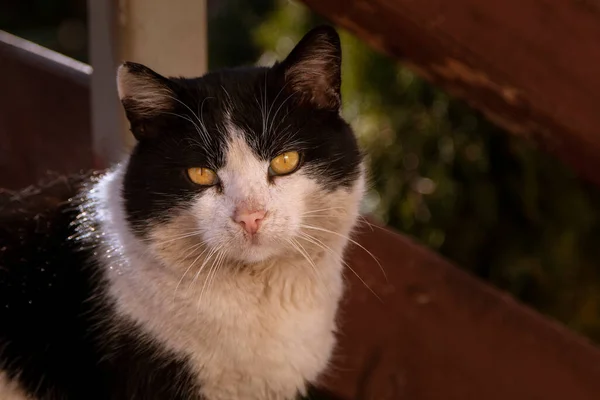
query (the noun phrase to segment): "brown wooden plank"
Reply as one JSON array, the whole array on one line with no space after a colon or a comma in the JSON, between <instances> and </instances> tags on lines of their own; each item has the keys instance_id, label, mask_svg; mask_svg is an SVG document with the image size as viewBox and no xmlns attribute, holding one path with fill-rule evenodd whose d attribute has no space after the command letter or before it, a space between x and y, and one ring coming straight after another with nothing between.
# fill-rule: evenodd
<instances>
[{"instance_id":1,"label":"brown wooden plank","mask_svg":"<svg viewBox=\"0 0 600 400\"><path fill-rule=\"evenodd\" d=\"M92 167L89 101L89 79L91 68L66 57L4 32L0 31L0 187L14 189L31 184L51 171L59 173L74 172L81 168Z\"/></svg>"},{"instance_id":2,"label":"brown wooden plank","mask_svg":"<svg viewBox=\"0 0 600 400\"><path fill-rule=\"evenodd\" d=\"M600 56L600 4L585 0L509 0L497 1L463 0L450 1L442 0L303 0L312 9L352 32L372 46L405 62L422 76L485 113L489 118L513 133L533 138L544 148L558 155L587 178L600 184L600 76L598 70Z\"/></svg>"},{"instance_id":3,"label":"brown wooden plank","mask_svg":"<svg viewBox=\"0 0 600 400\"><path fill-rule=\"evenodd\" d=\"M357 240L379 259L388 276L387 283L374 260L363 250L353 245L348 258L352 267L380 297L381 302L348 270L349 292L341 312L341 343L335 360L326 380L328 388L344 399L477 400L590 400L600 398L600 350L581 338L518 303L507 295L485 285L438 256L399 234L380 228L362 227Z\"/></svg>"}]
</instances>

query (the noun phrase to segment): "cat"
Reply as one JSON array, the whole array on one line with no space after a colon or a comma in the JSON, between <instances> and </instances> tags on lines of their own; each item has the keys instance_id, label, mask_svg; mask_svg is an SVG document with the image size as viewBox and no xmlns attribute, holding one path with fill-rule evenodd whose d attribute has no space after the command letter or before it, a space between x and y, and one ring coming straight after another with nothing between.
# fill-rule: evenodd
<instances>
[{"instance_id":1,"label":"cat","mask_svg":"<svg viewBox=\"0 0 600 400\"><path fill-rule=\"evenodd\" d=\"M364 158L350 125L341 118L341 50L339 34L331 26L319 26L307 33L285 59L269 67L241 67L219 70L194 79L164 77L139 63L125 62L117 71L118 93L137 144L125 160L106 171L92 173L75 186L76 195L52 208L42 189L34 196L21 195L2 205L0 229L0 398L5 400L40 399L123 399L288 400L307 395L329 364L334 350L338 304L344 292L343 278L344 252L356 223L365 186ZM34 206L35 196L46 202L44 206Z\"/></svg>"}]
</instances>

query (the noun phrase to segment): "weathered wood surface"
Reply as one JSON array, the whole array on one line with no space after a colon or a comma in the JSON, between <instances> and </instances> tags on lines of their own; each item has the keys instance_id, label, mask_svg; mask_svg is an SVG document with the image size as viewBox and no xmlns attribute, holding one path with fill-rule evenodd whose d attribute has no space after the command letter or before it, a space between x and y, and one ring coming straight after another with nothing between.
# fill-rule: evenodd
<instances>
[{"instance_id":1,"label":"weathered wood surface","mask_svg":"<svg viewBox=\"0 0 600 400\"><path fill-rule=\"evenodd\" d=\"M492 1L470 0L303 0L310 8L358 36L373 47L401 60L425 78L485 113L487 117L513 133L533 138L542 147L560 157L588 179L600 184L600 44L600 3L586 0L514 0Z\"/></svg>"},{"instance_id":2,"label":"weathered wood surface","mask_svg":"<svg viewBox=\"0 0 600 400\"><path fill-rule=\"evenodd\" d=\"M350 265L380 297L380 302L352 273L348 272L349 289L341 313L340 347L324 384L343 399L478 400L580 400L597 399L600 392L600 351L583 339L510 299L401 235L364 225L356 238L379 259L389 277L386 282L377 265L365 251L354 245L349 254ZM0 87L8 89L0 91L0 187L15 188L32 184L49 170L73 172L91 167L91 146L88 71L53 63L28 52L25 47L17 49L0 41ZM57 179L57 191L51 191L54 203L70 196L72 187Z\"/></svg>"},{"instance_id":3,"label":"weathered wood surface","mask_svg":"<svg viewBox=\"0 0 600 400\"><path fill-rule=\"evenodd\" d=\"M81 168L88 168L92 166L91 148L89 86L90 67L27 41L0 31L0 187L15 189L34 182L50 171L59 173L74 172Z\"/></svg>"}]
</instances>

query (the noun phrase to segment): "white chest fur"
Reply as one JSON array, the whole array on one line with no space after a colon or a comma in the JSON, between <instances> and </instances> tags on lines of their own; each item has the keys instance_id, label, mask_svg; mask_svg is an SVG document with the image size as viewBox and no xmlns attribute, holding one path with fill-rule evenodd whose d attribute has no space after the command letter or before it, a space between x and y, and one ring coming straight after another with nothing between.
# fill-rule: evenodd
<instances>
[{"instance_id":1,"label":"white chest fur","mask_svg":"<svg viewBox=\"0 0 600 400\"><path fill-rule=\"evenodd\" d=\"M322 268L319 277L303 270L311 266L296 264L276 265L278 272L252 274L239 271L234 274L224 266L212 278L212 283L200 299L198 287L188 288L187 282L177 287L174 281L164 276L164 272L145 265L137 265L127 271L112 274L113 292L122 311L137 320L165 345L180 353L188 355L197 369L203 393L211 400L239 399L258 400L292 399L299 390L303 390L306 381L314 381L327 364L334 346L335 315L342 291L341 268ZM319 261L323 263L341 262L329 256Z\"/></svg>"}]
</instances>

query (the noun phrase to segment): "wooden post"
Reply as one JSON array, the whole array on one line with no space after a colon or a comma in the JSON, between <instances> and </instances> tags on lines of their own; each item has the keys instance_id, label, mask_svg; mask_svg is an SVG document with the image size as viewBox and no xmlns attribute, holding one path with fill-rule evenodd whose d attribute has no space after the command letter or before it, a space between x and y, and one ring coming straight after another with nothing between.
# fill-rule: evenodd
<instances>
[{"instance_id":1,"label":"wooden post","mask_svg":"<svg viewBox=\"0 0 600 400\"><path fill-rule=\"evenodd\" d=\"M115 79L117 66L124 61L132 61L144 64L164 75L191 76L199 76L206 72L207 66L206 25L206 0L179 0L175 3L159 0L87 0L90 20L90 36L91 62L94 69L92 81L92 122L95 155L100 165L107 165L119 161L125 152L134 142L130 133L117 97Z\"/></svg>"}]
</instances>

